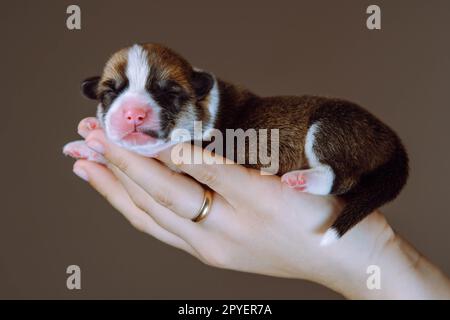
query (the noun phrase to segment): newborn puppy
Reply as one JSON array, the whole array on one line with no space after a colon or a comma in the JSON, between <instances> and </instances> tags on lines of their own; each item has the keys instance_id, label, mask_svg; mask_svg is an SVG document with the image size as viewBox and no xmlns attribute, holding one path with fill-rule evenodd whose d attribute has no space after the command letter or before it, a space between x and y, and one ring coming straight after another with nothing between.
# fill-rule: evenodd
<instances>
[{"instance_id":1,"label":"newborn puppy","mask_svg":"<svg viewBox=\"0 0 450 320\"><path fill-rule=\"evenodd\" d=\"M322 245L333 242L374 210L395 198L406 183L408 175L408 156L398 136L388 127L368 112L356 104L342 100L311 96L260 97L247 90L216 78L213 74L193 68L186 60L172 50L157 44L148 43L125 48L114 54L107 63L101 76L86 79L82 84L82 90L85 96L99 102L97 109L97 121L91 120L91 128L102 127L110 140L125 148L149 157L172 144L171 135L175 129L184 129L194 133L194 121L202 121L202 138L208 139L215 128L224 133L226 129L279 129L279 169L277 174L282 176L282 182L299 191L319 195L337 195L345 201L345 207L323 238ZM82 140L65 145L64 153L79 158L102 162L103 158L88 148ZM257 168L264 167L258 162L247 166ZM250 156L246 147L246 160Z\"/></svg>"}]
</instances>

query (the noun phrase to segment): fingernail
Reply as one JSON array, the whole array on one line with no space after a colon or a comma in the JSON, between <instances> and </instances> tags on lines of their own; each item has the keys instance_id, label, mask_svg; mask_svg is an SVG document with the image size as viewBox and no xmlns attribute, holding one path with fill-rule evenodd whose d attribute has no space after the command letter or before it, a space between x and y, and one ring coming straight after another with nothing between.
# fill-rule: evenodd
<instances>
[{"instance_id":1,"label":"fingernail","mask_svg":"<svg viewBox=\"0 0 450 320\"><path fill-rule=\"evenodd\" d=\"M79 177L85 181L88 181L88 176L86 172L82 169L77 167L76 166L73 170L74 173Z\"/></svg>"},{"instance_id":2,"label":"fingernail","mask_svg":"<svg viewBox=\"0 0 450 320\"><path fill-rule=\"evenodd\" d=\"M87 143L88 147L97 152L101 154L104 154L104 148L102 144L96 140L89 140L91 141L87 141Z\"/></svg>"}]
</instances>

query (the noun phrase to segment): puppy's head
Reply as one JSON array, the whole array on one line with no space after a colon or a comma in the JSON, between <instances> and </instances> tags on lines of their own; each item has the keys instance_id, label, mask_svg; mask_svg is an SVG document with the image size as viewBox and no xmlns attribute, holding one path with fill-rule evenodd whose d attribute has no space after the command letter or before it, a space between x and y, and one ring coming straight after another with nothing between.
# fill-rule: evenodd
<instances>
[{"instance_id":1,"label":"puppy's head","mask_svg":"<svg viewBox=\"0 0 450 320\"><path fill-rule=\"evenodd\" d=\"M216 80L211 74L194 69L186 60L171 50L158 44L142 44L125 48L113 54L107 63L101 76L87 78L82 84L82 90L85 96L98 101L97 117L104 128L109 139L126 148L143 153L149 153L160 146L168 143L171 137L171 133L176 129L185 129L193 133L194 121L211 122L213 117L211 105L214 99L213 91L217 90Z\"/></svg>"}]
</instances>

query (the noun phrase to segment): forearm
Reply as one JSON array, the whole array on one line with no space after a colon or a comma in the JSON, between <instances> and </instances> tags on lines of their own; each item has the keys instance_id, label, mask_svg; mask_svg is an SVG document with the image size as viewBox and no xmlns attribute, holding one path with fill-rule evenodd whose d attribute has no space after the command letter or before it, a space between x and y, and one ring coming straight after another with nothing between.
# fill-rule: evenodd
<instances>
[{"instance_id":1,"label":"forearm","mask_svg":"<svg viewBox=\"0 0 450 320\"><path fill-rule=\"evenodd\" d=\"M450 299L450 281L446 275L424 257L414 248L394 232L380 213L376 212L355 228L351 239L342 238L342 244L336 244L335 252L331 256L331 262L330 269L335 269L318 281L339 292L348 298L355 299ZM375 273L368 273L369 266L374 266ZM379 276L379 289L376 282L371 282L374 278Z\"/></svg>"},{"instance_id":2,"label":"forearm","mask_svg":"<svg viewBox=\"0 0 450 320\"><path fill-rule=\"evenodd\" d=\"M380 259L385 266L386 270L386 290L381 292L382 298L401 299L450 299L450 279L437 267L421 254L405 240L396 234L394 239L387 249L384 256Z\"/></svg>"}]
</instances>

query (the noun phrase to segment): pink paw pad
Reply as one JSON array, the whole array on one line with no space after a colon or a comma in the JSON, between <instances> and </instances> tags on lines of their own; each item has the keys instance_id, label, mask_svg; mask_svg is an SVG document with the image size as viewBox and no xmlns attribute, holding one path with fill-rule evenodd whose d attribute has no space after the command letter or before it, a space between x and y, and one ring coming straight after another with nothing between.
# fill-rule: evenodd
<instances>
[{"instance_id":1,"label":"pink paw pad","mask_svg":"<svg viewBox=\"0 0 450 320\"><path fill-rule=\"evenodd\" d=\"M98 121L95 119L87 119L85 122L86 128L89 130L94 130L98 128Z\"/></svg>"},{"instance_id":2,"label":"pink paw pad","mask_svg":"<svg viewBox=\"0 0 450 320\"><path fill-rule=\"evenodd\" d=\"M77 141L66 144L65 147L64 145L63 152L64 154L74 158L82 158L82 151L84 146L84 142L82 141Z\"/></svg>"},{"instance_id":3,"label":"pink paw pad","mask_svg":"<svg viewBox=\"0 0 450 320\"><path fill-rule=\"evenodd\" d=\"M81 136L85 138L90 132L101 127L100 124L97 119L93 117L89 117L82 120L79 124L78 128L78 132Z\"/></svg>"},{"instance_id":4,"label":"pink paw pad","mask_svg":"<svg viewBox=\"0 0 450 320\"><path fill-rule=\"evenodd\" d=\"M75 150L70 150L66 153L70 156L74 158L82 158L82 155L80 154L81 153Z\"/></svg>"},{"instance_id":5,"label":"pink paw pad","mask_svg":"<svg viewBox=\"0 0 450 320\"><path fill-rule=\"evenodd\" d=\"M63 151L64 154L76 159L84 159L104 164L106 162L103 156L90 149L83 140L79 140L81 141L76 141L69 143L64 146Z\"/></svg>"},{"instance_id":6,"label":"pink paw pad","mask_svg":"<svg viewBox=\"0 0 450 320\"><path fill-rule=\"evenodd\" d=\"M307 185L306 180L303 174L301 173L296 173L292 172L285 174L282 178L282 182L286 183L288 186L296 190L301 191L305 191Z\"/></svg>"}]
</instances>

